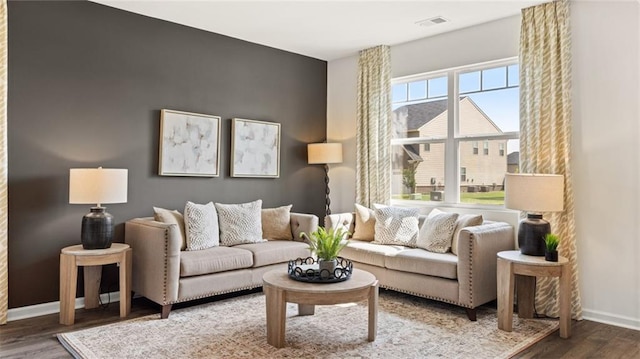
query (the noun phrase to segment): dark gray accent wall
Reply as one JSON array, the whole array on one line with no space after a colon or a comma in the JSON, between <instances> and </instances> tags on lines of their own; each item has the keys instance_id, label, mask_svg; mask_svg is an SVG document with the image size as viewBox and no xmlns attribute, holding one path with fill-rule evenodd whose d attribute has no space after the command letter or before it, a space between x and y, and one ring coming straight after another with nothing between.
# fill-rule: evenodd
<instances>
[{"instance_id":1,"label":"dark gray accent wall","mask_svg":"<svg viewBox=\"0 0 640 359\"><path fill-rule=\"evenodd\" d=\"M293 210L321 215L324 211L323 168L306 164L306 143L324 141L326 132L326 62L171 23L134 14L89 2L9 1L9 89L8 112L9 194L9 308L59 300L59 254L62 247L80 243L80 221L91 205L69 205L68 200L69 168L98 166L129 169L128 203L106 205L117 221L116 242L123 242L124 222L130 218L152 215L152 205L182 210L187 200L198 202L239 203L262 199L264 208L293 203ZM221 176L217 178L163 177L157 175L160 112L162 108L216 115L222 117ZM281 122L281 166L279 179L231 178L229 169L231 121L232 117ZM106 268L102 291L117 291L115 268Z\"/></svg>"}]
</instances>

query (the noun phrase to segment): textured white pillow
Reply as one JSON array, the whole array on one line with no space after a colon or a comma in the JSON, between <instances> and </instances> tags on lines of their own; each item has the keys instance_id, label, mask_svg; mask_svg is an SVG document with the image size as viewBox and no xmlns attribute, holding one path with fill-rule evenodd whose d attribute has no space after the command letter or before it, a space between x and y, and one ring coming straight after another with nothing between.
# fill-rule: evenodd
<instances>
[{"instance_id":1,"label":"textured white pillow","mask_svg":"<svg viewBox=\"0 0 640 359\"><path fill-rule=\"evenodd\" d=\"M445 253L449 251L451 247L453 233L455 228L456 221L458 217L458 213L451 213L443 212L437 209L433 209L429 214L420 232L416 245L417 247L425 249L432 252L441 253Z\"/></svg>"},{"instance_id":2,"label":"textured white pillow","mask_svg":"<svg viewBox=\"0 0 640 359\"><path fill-rule=\"evenodd\" d=\"M162 208L157 207L153 207L154 213L154 220L160 222L168 224L177 224L179 229L181 244L181 250L186 250L186 239L184 217L179 211L175 210L169 210Z\"/></svg>"},{"instance_id":3,"label":"textured white pillow","mask_svg":"<svg viewBox=\"0 0 640 359\"><path fill-rule=\"evenodd\" d=\"M290 211L293 205L288 205L275 208L263 209L261 211L262 232L263 232L262 236L266 239L273 240L293 240L290 222Z\"/></svg>"},{"instance_id":4,"label":"textured white pillow","mask_svg":"<svg viewBox=\"0 0 640 359\"><path fill-rule=\"evenodd\" d=\"M419 210L415 208L387 207L375 209L374 213L376 222L375 227L374 243L383 244L403 245L404 246L415 247L419 231L418 222Z\"/></svg>"},{"instance_id":5,"label":"textured white pillow","mask_svg":"<svg viewBox=\"0 0 640 359\"><path fill-rule=\"evenodd\" d=\"M368 208L364 206L355 203L355 225L354 232L352 236L352 239L367 241L373 241L375 234L375 226L376 222L374 210Z\"/></svg>"},{"instance_id":6,"label":"textured white pillow","mask_svg":"<svg viewBox=\"0 0 640 359\"><path fill-rule=\"evenodd\" d=\"M264 242L262 234L261 212L262 200L257 200L252 202L240 204L226 204L214 203L218 213L220 228L220 245L225 246L230 246L239 244Z\"/></svg>"},{"instance_id":7,"label":"textured white pillow","mask_svg":"<svg viewBox=\"0 0 640 359\"><path fill-rule=\"evenodd\" d=\"M218 218L215 207L212 202L203 205L187 201L184 212L186 240L186 250L199 250L214 247L219 245L219 233Z\"/></svg>"}]
</instances>

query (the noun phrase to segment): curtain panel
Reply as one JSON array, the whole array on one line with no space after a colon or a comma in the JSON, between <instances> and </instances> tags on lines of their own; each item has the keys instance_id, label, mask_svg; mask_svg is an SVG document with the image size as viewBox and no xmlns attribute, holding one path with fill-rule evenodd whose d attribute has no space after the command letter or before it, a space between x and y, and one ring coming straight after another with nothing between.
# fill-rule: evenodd
<instances>
[{"instance_id":1,"label":"curtain panel","mask_svg":"<svg viewBox=\"0 0 640 359\"><path fill-rule=\"evenodd\" d=\"M560 238L559 253L570 260L572 286L571 301L572 319L582 319L582 311L578 280L577 257L574 215L574 202L570 162L571 158L571 132L572 124L571 95L571 47L569 13L569 0L562 0L531 7L522 10L520 45L520 164L522 173L539 173L562 174L565 181L564 212L546 213L545 217L551 224L552 232L558 234ZM537 278L535 305L537 313L553 317L559 317L559 305L558 301L559 285L558 278Z\"/></svg>"},{"instance_id":2,"label":"curtain panel","mask_svg":"<svg viewBox=\"0 0 640 359\"><path fill-rule=\"evenodd\" d=\"M1 0L0 3L0 324L6 324L7 320L8 304L8 177L7 154L7 54L8 50L7 35L7 0Z\"/></svg>"},{"instance_id":3,"label":"curtain panel","mask_svg":"<svg viewBox=\"0 0 640 359\"><path fill-rule=\"evenodd\" d=\"M391 160L390 152L391 118L391 81L390 50L389 46L379 46L360 51L358 66L357 124L356 139L357 147L356 162L356 202L370 208L375 203L389 204L391 194L390 183Z\"/></svg>"}]
</instances>

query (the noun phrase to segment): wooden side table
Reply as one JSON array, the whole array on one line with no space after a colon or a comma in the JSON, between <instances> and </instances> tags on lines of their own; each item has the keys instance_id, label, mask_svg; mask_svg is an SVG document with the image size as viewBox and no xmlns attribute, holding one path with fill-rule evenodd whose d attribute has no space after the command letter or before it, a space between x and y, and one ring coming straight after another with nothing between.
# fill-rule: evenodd
<instances>
[{"instance_id":1,"label":"wooden side table","mask_svg":"<svg viewBox=\"0 0 640 359\"><path fill-rule=\"evenodd\" d=\"M85 309L99 307L99 291L102 269L102 265L109 264L119 264L120 317L124 318L130 313L131 305L131 266L132 254L129 244L113 243L110 248L86 250L80 245L69 246L62 249L60 257L60 323L66 325L74 325L76 290L77 284L78 266L84 266L84 281Z\"/></svg>"},{"instance_id":2,"label":"wooden side table","mask_svg":"<svg viewBox=\"0 0 640 359\"><path fill-rule=\"evenodd\" d=\"M535 276L550 277L559 277L559 302L560 338L567 338L571 337L571 314L570 309L571 287L571 277L568 258L559 256L558 262L546 261L543 257L524 255L517 251L502 251L497 254L497 282L498 328L507 331L512 331L514 295L514 284L517 290L518 308L518 317L523 318L533 318L535 283Z\"/></svg>"}]
</instances>

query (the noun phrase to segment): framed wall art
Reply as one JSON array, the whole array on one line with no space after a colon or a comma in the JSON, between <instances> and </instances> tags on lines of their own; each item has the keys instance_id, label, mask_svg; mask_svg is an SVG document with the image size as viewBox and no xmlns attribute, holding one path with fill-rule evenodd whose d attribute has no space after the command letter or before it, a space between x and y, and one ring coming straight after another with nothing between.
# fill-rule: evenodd
<instances>
[{"instance_id":1,"label":"framed wall art","mask_svg":"<svg viewBox=\"0 0 640 359\"><path fill-rule=\"evenodd\" d=\"M217 116L162 109L161 114L159 160L159 175L166 176L186 176L219 177L221 118Z\"/></svg>"},{"instance_id":2,"label":"framed wall art","mask_svg":"<svg viewBox=\"0 0 640 359\"><path fill-rule=\"evenodd\" d=\"M231 177L246 177L279 178L280 156L280 131L281 125L277 123L234 118L232 122L231 165Z\"/></svg>"}]
</instances>

